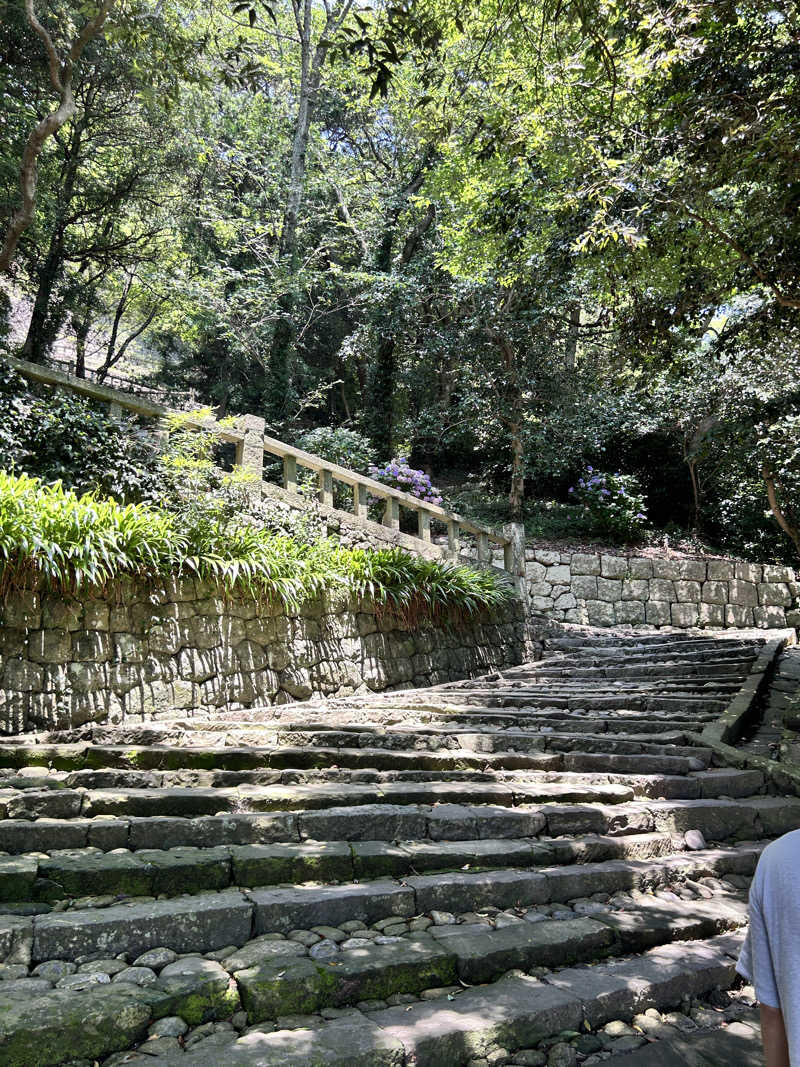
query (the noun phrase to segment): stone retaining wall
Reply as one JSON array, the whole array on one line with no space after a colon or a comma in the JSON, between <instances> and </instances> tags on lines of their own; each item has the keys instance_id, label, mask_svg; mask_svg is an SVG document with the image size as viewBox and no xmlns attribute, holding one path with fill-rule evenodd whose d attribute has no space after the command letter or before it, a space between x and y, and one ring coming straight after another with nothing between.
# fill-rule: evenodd
<instances>
[{"instance_id":1,"label":"stone retaining wall","mask_svg":"<svg viewBox=\"0 0 800 1067\"><path fill-rule=\"evenodd\" d=\"M526 577L532 613L563 621L597 626L640 625L681 627L744 627L781 628L800 625L798 575L789 567L745 563L724 559L675 559L595 553L526 549Z\"/></svg>"},{"instance_id":2,"label":"stone retaining wall","mask_svg":"<svg viewBox=\"0 0 800 1067\"><path fill-rule=\"evenodd\" d=\"M127 586L114 596L73 599L36 591L17 595L0 604L0 733L72 727L91 721L144 720L183 713L202 714L303 699L315 695L348 695L358 691L421 686L465 678L524 661L526 629L518 601L492 617L455 629L427 626L411 631L379 617L371 606L316 601L295 613L243 596L225 596L219 589L186 579L160 591Z\"/></svg>"}]
</instances>

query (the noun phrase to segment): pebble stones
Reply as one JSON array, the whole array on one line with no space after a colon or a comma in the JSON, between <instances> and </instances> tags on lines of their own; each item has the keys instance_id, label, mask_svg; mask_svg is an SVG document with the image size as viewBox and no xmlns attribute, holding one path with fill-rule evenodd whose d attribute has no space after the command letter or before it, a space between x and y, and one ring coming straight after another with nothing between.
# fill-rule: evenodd
<instances>
[{"instance_id":1,"label":"pebble stones","mask_svg":"<svg viewBox=\"0 0 800 1067\"><path fill-rule=\"evenodd\" d=\"M703 835L699 830L691 829L684 834L684 843L687 849L694 851L707 849L707 845Z\"/></svg>"},{"instance_id":2,"label":"pebble stones","mask_svg":"<svg viewBox=\"0 0 800 1067\"><path fill-rule=\"evenodd\" d=\"M177 953L166 947L159 947L147 951L134 960L133 967L137 968L139 967L159 970L169 964L174 962L178 958Z\"/></svg>"},{"instance_id":3,"label":"pebble stones","mask_svg":"<svg viewBox=\"0 0 800 1067\"><path fill-rule=\"evenodd\" d=\"M319 960L323 960L332 958L338 954L339 948L335 941L328 939L324 939L309 947L309 955L314 959Z\"/></svg>"}]
</instances>

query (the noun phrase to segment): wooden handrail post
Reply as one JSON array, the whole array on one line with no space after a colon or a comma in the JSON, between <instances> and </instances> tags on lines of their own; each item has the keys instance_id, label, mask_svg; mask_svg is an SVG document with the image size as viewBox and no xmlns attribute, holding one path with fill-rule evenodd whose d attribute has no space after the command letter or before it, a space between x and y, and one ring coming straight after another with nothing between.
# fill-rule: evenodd
<instances>
[{"instance_id":1,"label":"wooden handrail post","mask_svg":"<svg viewBox=\"0 0 800 1067\"><path fill-rule=\"evenodd\" d=\"M297 493L298 489L297 482L297 465L296 458L290 454L283 457L283 481L284 489L293 493Z\"/></svg>"},{"instance_id":2,"label":"wooden handrail post","mask_svg":"<svg viewBox=\"0 0 800 1067\"><path fill-rule=\"evenodd\" d=\"M448 520L447 524L448 546L448 551L452 554L454 558L458 558L460 545L460 524L455 520Z\"/></svg>"},{"instance_id":3,"label":"wooden handrail post","mask_svg":"<svg viewBox=\"0 0 800 1067\"><path fill-rule=\"evenodd\" d=\"M328 470L323 469L318 472L319 496L319 502L324 506L329 507L333 507L333 482L332 473Z\"/></svg>"},{"instance_id":4,"label":"wooden handrail post","mask_svg":"<svg viewBox=\"0 0 800 1067\"><path fill-rule=\"evenodd\" d=\"M366 520L368 516L367 495L367 487L360 483L356 483L353 487L353 513L356 518L362 520Z\"/></svg>"},{"instance_id":5,"label":"wooden handrail post","mask_svg":"<svg viewBox=\"0 0 800 1067\"><path fill-rule=\"evenodd\" d=\"M252 487L249 494L255 499L260 499L264 465L264 438L265 420L260 417L248 414L241 417L238 421L239 426L244 432L243 439L237 444L235 463L252 478Z\"/></svg>"},{"instance_id":6,"label":"wooden handrail post","mask_svg":"<svg viewBox=\"0 0 800 1067\"><path fill-rule=\"evenodd\" d=\"M418 537L425 542L430 543L431 539L430 522L431 518L430 513L423 508L420 508L417 513L418 517Z\"/></svg>"},{"instance_id":7,"label":"wooden handrail post","mask_svg":"<svg viewBox=\"0 0 800 1067\"><path fill-rule=\"evenodd\" d=\"M383 525L394 530L399 530L399 501L395 498L391 496L387 496L385 500L383 520Z\"/></svg>"}]
</instances>

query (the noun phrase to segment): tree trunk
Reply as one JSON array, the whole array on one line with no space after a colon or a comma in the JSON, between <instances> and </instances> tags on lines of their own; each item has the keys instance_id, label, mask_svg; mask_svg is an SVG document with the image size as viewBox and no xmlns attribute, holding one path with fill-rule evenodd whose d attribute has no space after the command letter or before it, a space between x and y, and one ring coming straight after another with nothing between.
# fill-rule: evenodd
<instances>
[{"instance_id":1,"label":"tree trunk","mask_svg":"<svg viewBox=\"0 0 800 1067\"><path fill-rule=\"evenodd\" d=\"M390 458L393 443L394 399L397 337L385 331L391 327L382 323L383 338L379 344L370 368L369 389L367 400L369 413L368 422L370 439L381 457ZM435 220L435 212L431 204L406 238L397 259L393 263L393 254L399 218L409 199L421 186L431 158L427 154L418 172L399 194L388 213L375 261L376 270L389 275L394 267L405 267L413 258L423 237Z\"/></svg>"},{"instance_id":2,"label":"tree trunk","mask_svg":"<svg viewBox=\"0 0 800 1067\"><path fill-rule=\"evenodd\" d=\"M693 496L692 521L691 529L694 533L698 532L700 519L700 487L697 469L697 461L693 457L686 460L690 476Z\"/></svg>"},{"instance_id":3,"label":"tree trunk","mask_svg":"<svg viewBox=\"0 0 800 1067\"><path fill-rule=\"evenodd\" d=\"M509 435L511 456L509 498L510 522L522 522L525 482L525 452L523 432L524 421L523 400L521 392L517 353L514 345L501 329L489 326L486 331L491 340L498 346L502 357L505 385L502 399L504 410L500 414L500 418L507 428Z\"/></svg>"},{"instance_id":4,"label":"tree trunk","mask_svg":"<svg viewBox=\"0 0 800 1067\"><path fill-rule=\"evenodd\" d=\"M81 378L86 378L86 343L91 323L91 312L88 307L85 312L81 317L73 319L73 325L75 330L76 342L76 349L75 372L76 377Z\"/></svg>"},{"instance_id":5,"label":"tree trunk","mask_svg":"<svg viewBox=\"0 0 800 1067\"><path fill-rule=\"evenodd\" d=\"M54 289L63 269L63 250L64 234L59 228L52 236L47 256L38 269L39 282L28 328L21 352L22 358L35 363L44 361L50 347L54 342L57 331L57 325L49 321L50 303Z\"/></svg>"},{"instance_id":6,"label":"tree trunk","mask_svg":"<svg viewBox=\"0 0 800 1067\"><path fill-rule=\"evenodd\" d=\"M765 483L769 505L778 524L783 531L793 543L798 556L800 558L800 527L791 521L779 503L774 472L767 463L762 468L762 477Z\"/></svg>"},{"instance_id":7,"label":"tree trunk","mask_svg":"<svg viewBox=\"0 0 800 1067\"><path fill-rule=\"evenodd\" d=\"M565 348L565 368L572 371L576 365L576 359L578 339L581 321L581 308L580 303L576 301L570 305L569 316L569 323Z\"/></svg>"},{"instance_id":8,"label":"tree trunk","mask_svg":"<svg viewBox=\"0 0 800 1067\"><path fill-rule=\"evenodd\" d=\"M394 407L394 390L396 366L395 352L396 346L395 338L389 335L381 341L376 352L372 370L369 394L370 428L370 438L380 458L390 459L393 441Z\"/></svg>"},{"instance_id":9,"label":"tree trunk","mask_svg":"<svg viewBox=\"0 0 800 1067\"><path fill-rule=\"evenodd\" d=\"M331 35L340 25L350 7L351 0L345 0L329 13L320 40L314 49L312 42L313 16L313 0L291 0L300 41L301 64L297 114L295 120L287 193L279 246L279 258L290 275L295 274L297 263L297 228L305 190L308 141ZM278 299L279 318L275 329L268 359L269 375L267 406L273 420L281 423L288 415L292 393L292 368L296 335L294 319L296 296L291 286Z\"/></svg>"},{"instance_id":10,"label":"tree trunk","mask_svg":"<svg viewBox=\"0 0 800 1067\"><path fill-rule=\"evenodd\" d=\"M60 60L50 34L39 21L34 11L33 0L25 0L25 13L29 26L42 39L48 59L51 86L59 97L58 107L43 117L30 133L24 149L19 171L20 201L9 222L0 252L0 272L9 273L19 240L34 218L38 177L38 160L46 140L53 135L73 116L76 107L72 89L73 71L87 43L99 33L115 0L104 0L95 17L86 23L81 32L72 43L65 58Z\"/></svg>"},{"instance_id":11,"label":"tree trunk","mask_svg":"<svg viewBox=\"0 0 800 1067\"><path fill-rule=\"evenodd\" d=\"M523 513L524 490L525 480L525 463L524 448L520 422L513 421L509 428L511 447L511 474L509 498L510 522L521 522Z\"/></svg>"},{"instance_id":12,"label":"tree trunk","mask_svg":"<svg viewBox=\"0 0 800 1067\"><path fill-rule=\"evenodd\" d=\"M60 175L61 183L54 226L45 260L37 269L39 282L29 325L22 351L23 358L33 362L40 362L44 360L57 335L59 323L50 322L50 305L54 289L63 272L68 213L73 200L80 161L81 140L86 127L85 117L74 124Z\"/></svg>"}]
</instances>

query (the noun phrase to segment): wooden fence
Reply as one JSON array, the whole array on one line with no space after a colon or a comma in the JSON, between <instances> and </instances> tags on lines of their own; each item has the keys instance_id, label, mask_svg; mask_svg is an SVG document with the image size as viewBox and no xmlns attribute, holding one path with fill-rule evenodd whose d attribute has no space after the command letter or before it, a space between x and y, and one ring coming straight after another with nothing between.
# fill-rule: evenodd
<instances>
[{"instance_id":1,"label":"wooden fence","mask_svg":"<svg viewBox=\"0 0 800 1067\"><path fill-rule=\"evenodd\" d=\"M344 483L352 495L351 515L358 524L368 521L368 504L371 497L382 502L382 525L392 531L400 531L400 507L414 513L416 532L407 536L420 542L421 552L432 543L431 522L439 522L447 531L447 545L443 553L456 558L460 551L462 533L474 538L477 562L489 566L494 560L494 545L503 549L503 568L516 578L524 577L524 532L518 524L510 524L501 532L487 528L433 504L265 435L265 420L252 414L239 417L233 426L219 423L212 418L181 414L185 425L195 429L213 432L222 440L235 445L235 464L252 475L255 491L261 496L265 469L265 452L282 462L282 487L290 493L298 493L298 472L304 468L315 473L319 500L324 507L334 508L334 483ZM9 365L30 380L54 387L67 389L108 405L112 413L120 413L124 409L142 417L164 420L175 412L151 400L45 366L8 357Z\"/></svg>"}]
</instances>

